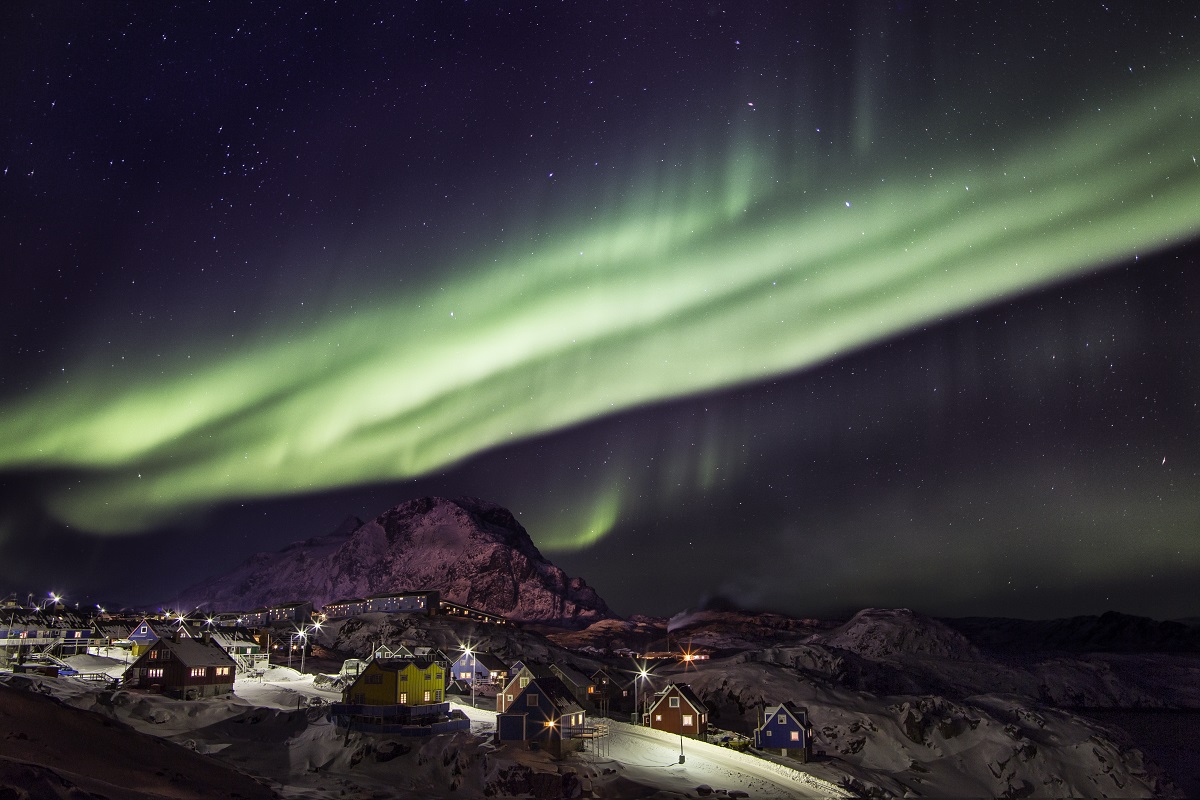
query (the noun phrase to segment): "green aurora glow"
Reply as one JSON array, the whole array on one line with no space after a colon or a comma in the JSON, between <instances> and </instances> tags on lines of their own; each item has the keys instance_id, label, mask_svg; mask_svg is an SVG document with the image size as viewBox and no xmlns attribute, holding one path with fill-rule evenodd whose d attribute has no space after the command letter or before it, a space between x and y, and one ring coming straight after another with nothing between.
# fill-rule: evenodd
<instances>
[{"instance_id":1,"label":"green aurora glow","mask_svg":"<svg viewBox=\"0 0 1200 800\"><path fill-rule=\"evenodd\" d=\"M456 270L454 278L312 326L275 327L268 338L229 352L225 344L194 345L185 371L143 371L121 384L93 362L74 365L62 381L41 385L1 407L0 469L62 472L62 482L47 481L43 504L58 520L89 531L118 532L151 527L184 508L425 475L480 452L629 408L792 373L925 324L1186 241L1200 233L1200 180L1195 117L1200 79L1184 74L1095 114L1080 110L1074 119L974 156L960 152L918 179L909 165L854 178L764 180L779 167L755 156L756 139L743 131L715 180L699 169L686 185L646 187L615 221L556 230L557 245L506 253ZM555 534L553 544L583 546L603 536L621 516L620 489L598 484L574 532Z\"/></svg>"}]
</instances>

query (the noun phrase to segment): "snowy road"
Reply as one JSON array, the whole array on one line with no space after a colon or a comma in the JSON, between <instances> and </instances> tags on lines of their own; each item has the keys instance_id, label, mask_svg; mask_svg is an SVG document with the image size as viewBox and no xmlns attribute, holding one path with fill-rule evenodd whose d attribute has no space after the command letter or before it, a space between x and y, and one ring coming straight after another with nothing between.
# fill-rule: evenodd
<instances>
[{"instance_id":1,"label":"snowy road","mask_svg":"<svg viewBox=\"0 0 1200 800\"><path fill-rule=\"evenodd\" d=\"M683 742L684 764L679 764L680 747L678 739L634 726L609 721L611 734L607 756L620 764L626 777L637 782L672 790L692 792L699 785L707 785L714 789L743 790L753 798L777 798L781 799L845 797L849 796L832 785L795 770L727 749L688 739Z\"/></svg>"}]
</instances>

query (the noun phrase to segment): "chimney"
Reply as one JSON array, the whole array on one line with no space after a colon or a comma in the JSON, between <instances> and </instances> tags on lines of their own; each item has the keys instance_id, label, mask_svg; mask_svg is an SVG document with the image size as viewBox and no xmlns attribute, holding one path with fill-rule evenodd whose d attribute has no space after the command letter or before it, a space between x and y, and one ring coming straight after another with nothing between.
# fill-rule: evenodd
<instances>
[{"instance_id":1,"label":"chimney","mask_svg":"<svg viewBox=\"0 0 1200 800\"><path fill-rule=\"evenodd\" d=\"M210 646L212 643L212 634L210 630L205 630L202 635L203 642L206 646Z\"/></svg>"},{"instance_id":2,"label":"chimney","mask_svg":"<svg viewBox=\"0 0 1200 800\"><path fill-rule=\"evenodd\" d=\"M173 636L173 642L181 642L181 628L176 626Z\"/></svg>"}]
</instances>

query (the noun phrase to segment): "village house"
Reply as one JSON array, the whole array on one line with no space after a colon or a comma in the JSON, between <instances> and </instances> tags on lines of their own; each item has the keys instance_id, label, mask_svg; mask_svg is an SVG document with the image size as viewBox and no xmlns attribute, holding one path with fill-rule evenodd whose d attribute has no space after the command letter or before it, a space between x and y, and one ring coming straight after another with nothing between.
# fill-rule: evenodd
<instances>
[{"instance_id":1,"label":"village house","mask_svg":"<svg viewBox=\"0 0 1200 800\"><path fill-rule=\"evenodd\" d=\"M595 687L590 678L575 668L561 664L551 664L550 671L561 680L579 703L592 713L596 710L594 693Z\"/></svg>"},{"instance_id":2,"label":"village house","mask_svg":"<svg viewBox=\"0 0 1200 800\"><path fill-rule=\"evenodd\" d=\"M586 713L559 678L552 676L531 679L508 705L508 709L496 717L496 742L518 742L547 751L555 757L561 757L566 753L581 749L584 742L582 735L586 729Z\"/></svg>"},{"instance_id":3,"label":"village house","mask_svg":"<svg viewBox=\"0 0 1200 800\"><path fill-rule=\"evenodd\" d=\"M446 676L444 667L428 658L404 658L382 659L376 658L367 663L344 694L344 702L333 706L332 713L338 726L361 732L407 736L423 736L469 729L469 720L459 712L451 715L444 694Z\"/></svg>"},{"instance_id":4,"label":"village house","mask_svg":"<svg viewBox=\"0 0 1200 800\"><path fill-rule=\"evenodd\" d=\"M232 693L236 671L235 661L206 633L196 640L177 632L171 636L159 638L126 670L123 681L125 687L148 690L157 690L174 697L193 699Z\"/></svg>"},{"instance_id":5,"label":"village house","mask_svg":"<svg viewBox=\"0 0 1200 800\"><path fill-rule=\"evenodd\" d=\"M643 716L643 725L655 729L694 738L703 738L708 730L707 709L687 684L673 683L657 693L649 709Z\"/></svg>"},{"instance_id":6,"label":"village house","mask_svg":"<svg viewBox=\"0 0 1200 800\"><path fill-rule=\"evenodd\" d=\"M489 652L478 652L471 650L463 650L451 667L451 679L469 687L503 685L506 681L508 667L498 656Z\"/></svg>"},{"instance_id":7,"label":"village house","mask_svg":"<svg viewBox=\"0 0 1200 800\"><path fill-rule=\"evenodd\" d=\"M414 705L440 703L444 700L446 674L444 666L429 658L404 658L382 659L376 658L366 665L344 694L345 702L350 704L379 706L388 705Z\"/></svg>"},{"instance_id":8,"label":"village house","mask_svg":"<svg viewBox=\"0 0 1200 800\"><path fill-rule=\"evenodd\" d=\"M498 693L496 699L496 707L497 713L504 713L515 699L518 694L522 691L536 678L558 678L548 667L531 661L520 662L521 666Z\"/></svg>"},{"instance_id":9,"label":"village house","mask_svg":"<svg viewBox=\"0 0 1200 800\"><path fill-rule=\"evenodd\" d=\"M778 750L780 754L806 761L811 753L811 738L807 710L790 702L769 707L765 710L762 724L753 732L754 748L773 752Z\"/></svg>"},{"instance_id":10,"label":"village house","mask_svg":"<svg viewBox=\"0 0 1200 800\"><path fill-rule=\"evenodd\" d=\"M609 670L602 668L592 673L589 677L593 690L593 704L604 717L612 713L633 711L634 698L631 682L622 680Z\"/></svg>"},{"instance_id":11,"label":"village house","mask_svg":"<svg viewBox=\"0 0 1200 800\"><path fill-rule=\"evenodd\" d=\"M58 605L44 609L32 609L22 608L14 605L5 609L0 614L0 661L18 661L37 654L50 653L61 656L83 653L99 640L89 620L78 613Z\"/></svg>"}]
</instances>

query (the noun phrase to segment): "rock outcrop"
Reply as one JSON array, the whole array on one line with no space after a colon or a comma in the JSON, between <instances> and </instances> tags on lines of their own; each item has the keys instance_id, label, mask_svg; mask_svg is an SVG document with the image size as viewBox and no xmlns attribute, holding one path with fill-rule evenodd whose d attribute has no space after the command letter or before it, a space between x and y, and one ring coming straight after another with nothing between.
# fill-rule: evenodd
<instances>
[{"instance_id":1,"label":"rock outcrop","mask_svg":"<svg viewBox=\"0 0 1200 800\"><path fill-rule=\"evenodd\" d=\"M180 599L180 606L216 609L246 609L300 599L310 600L318 608L331 601L393 591L437 590L443 599L519 620L578 626L615 616L604 601L580 578L570 578L540 553L525 530L507 509L487 501L465 497L453 499L425 497L402 504L363 524L344 524L336 533L291 545L278 553L257 553L229 575L192 586Z\"/></svg>"}]
</instances>

